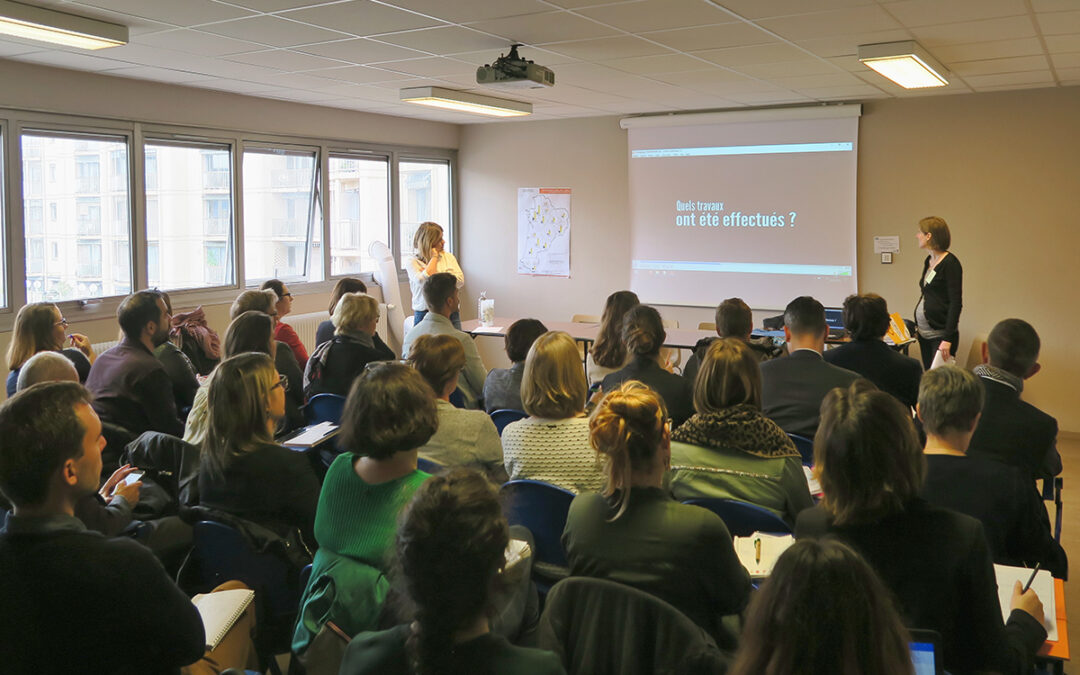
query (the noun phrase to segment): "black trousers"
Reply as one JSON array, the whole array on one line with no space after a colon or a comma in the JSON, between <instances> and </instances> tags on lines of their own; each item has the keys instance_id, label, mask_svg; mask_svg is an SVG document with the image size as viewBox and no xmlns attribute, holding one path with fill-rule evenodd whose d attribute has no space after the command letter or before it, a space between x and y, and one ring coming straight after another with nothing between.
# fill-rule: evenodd
<instances>
[{"instance_id":1,"label":"black trousers","mask_svg":"<svg viewBox=\"0 0 1080 675\"><path fill-rule=\"evenodd\" d=\"M924 368L924 371L928 371L932 364L935 355L941 342L944 338L928 338L918 335L917 337L920 348L920 352ZM953 335L954 339L951 343L950 354L955 357L958 340L958 335Z\"/></svg>"}]
</instances>

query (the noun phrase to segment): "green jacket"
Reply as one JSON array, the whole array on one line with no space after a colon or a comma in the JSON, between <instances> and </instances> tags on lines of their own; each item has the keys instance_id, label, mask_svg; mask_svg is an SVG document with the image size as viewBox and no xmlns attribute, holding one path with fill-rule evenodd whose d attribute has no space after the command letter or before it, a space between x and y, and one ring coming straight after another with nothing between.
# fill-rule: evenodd
<instances>
[{"instance_id":1,"label":"green jacket","mask_svg":"<svg viewBox=\"0 0 1080 675\"><path fill-rule=\"evenodd\" d=\"M322 549L315 554L311 575L301 601L297 622L292 642L292 652L298 654L304 652L312 640L326 622L332 621L348 635L355 636L362 632L377 629L379 616L390 587L389 581L382 571L353 559Z\"/></svg>"}]
</instances>

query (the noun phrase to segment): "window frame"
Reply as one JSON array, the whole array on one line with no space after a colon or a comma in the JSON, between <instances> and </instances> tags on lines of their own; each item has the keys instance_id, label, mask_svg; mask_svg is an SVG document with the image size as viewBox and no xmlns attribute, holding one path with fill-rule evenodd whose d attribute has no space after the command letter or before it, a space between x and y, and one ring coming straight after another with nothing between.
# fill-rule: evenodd
<instances>
[{"instance_id":1,"label":"window frame","mask_svg":"<svg viewBox=\"0 0 1080 675\"><path fill-rule=\"evenodd\" d=\"M323 164L324 187L330 176L329 163L331 158L386 161L387 171L388 228L387 235L391 241L386 244L395 252L394 240L398 232L398 222L395 216L394 200L396 180L394 174L396 164L393 151L355 150L341 151L330 149L324 155L325 160ZM331 189L324 188L323 203L324 223L324 267L327 279L336 281L342 278L361 276L374 279L374 271L332 274L332 234ZM406 278L399 275L399 281ZM394 258L398 259L396 252Z\"/></svg>"}]
</instances>

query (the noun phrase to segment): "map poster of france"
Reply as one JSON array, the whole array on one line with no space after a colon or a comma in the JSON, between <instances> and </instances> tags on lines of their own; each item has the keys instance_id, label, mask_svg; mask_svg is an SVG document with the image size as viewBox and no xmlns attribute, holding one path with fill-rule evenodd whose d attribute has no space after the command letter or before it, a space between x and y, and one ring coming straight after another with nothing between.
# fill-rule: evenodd
<instances>
[{"instance_id":1,"label":"map poster of france","mask_svg":"<svg viewBox=\"0 0 1080 675\"><path fill-rule=\"evenodd\" d=\"M571 188L518 188L518 259L517 270L519 274L570 277Z\"/></svg>"}]
</instances>

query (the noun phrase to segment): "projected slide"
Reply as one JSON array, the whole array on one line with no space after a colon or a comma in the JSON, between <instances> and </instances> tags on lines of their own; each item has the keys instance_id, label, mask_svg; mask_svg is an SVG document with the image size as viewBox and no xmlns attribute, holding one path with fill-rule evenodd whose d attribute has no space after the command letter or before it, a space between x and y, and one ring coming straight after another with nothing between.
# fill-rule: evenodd
<instances>
[{"instance_id":1,"label":"projected slide","mask_svg":"<svg viewBox=\"0 0 1080 675\"><path fill-rule=\"evenodd\" d=\"M740 296L756 308L781 308L797 295L813 295L827 305L837 306L856 289L855 202L856 192L857 116L837 119L792 119L630 129L631 287L647 303L713 306L725 297Z\"/></svg>"}]
</instances>

